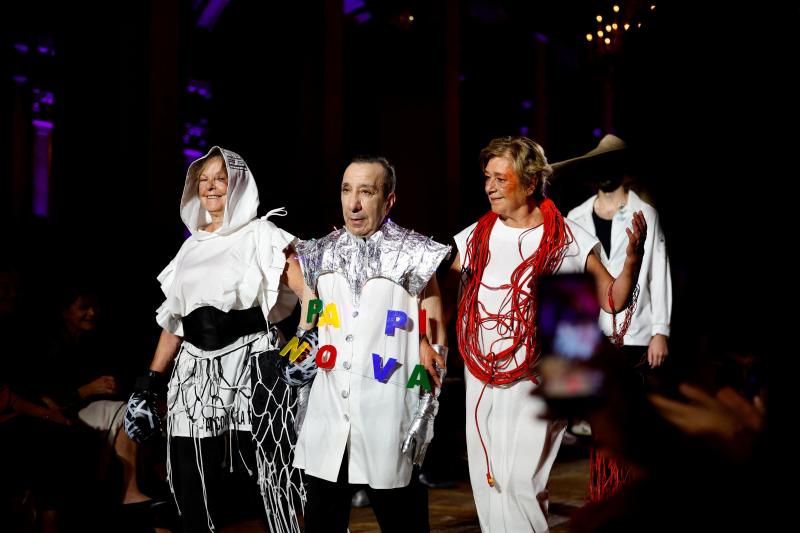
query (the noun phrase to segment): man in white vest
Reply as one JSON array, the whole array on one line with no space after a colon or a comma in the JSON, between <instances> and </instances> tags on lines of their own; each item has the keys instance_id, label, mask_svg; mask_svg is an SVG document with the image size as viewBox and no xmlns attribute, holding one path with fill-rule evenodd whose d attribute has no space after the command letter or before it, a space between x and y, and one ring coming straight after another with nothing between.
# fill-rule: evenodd
<instances>
[{"instance_id":1,"label":"man in white vest","mask_svg":"<svg viewBox=\"0 0 800 533\"><path fill-rule=\"evenodd\" d=\"M347 531L352 493L365 487L382 531L429 531L427 491L411 473L422 461L433 432L433 419L438 409L437 397L446 364L445 329L442 321L441 298L434 272L451 248L395 224L386 217L396 200L394 167L383 157L360 157L353 160L344 172L341 188L344 227L320 239L301 242L295 247L310 294L302 319L318 324L319 348L316 357L318 370L311 389L305 421L298 437L294 465L305 470L307 483L306 533Z\"/></svg>"}]
</instances>

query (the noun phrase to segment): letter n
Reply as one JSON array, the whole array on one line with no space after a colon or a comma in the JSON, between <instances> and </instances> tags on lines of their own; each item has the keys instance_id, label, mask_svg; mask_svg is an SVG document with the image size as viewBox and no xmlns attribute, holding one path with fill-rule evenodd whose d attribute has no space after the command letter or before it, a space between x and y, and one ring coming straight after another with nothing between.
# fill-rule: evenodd
<instances>
[{"instance_id":1,"label":"letter n","mask_svg":"<svg viewBox=\"0 0 800 533\"><path fill-rule=\"evenodd\" d=\"M285 356L291 352L289 359L290 362L294 362L305 350L309 348L309 343L305 341L301 344L299 342L299 338L295 336L284 346L280 352L280 356Z\"/></svg>"}]
</instances>

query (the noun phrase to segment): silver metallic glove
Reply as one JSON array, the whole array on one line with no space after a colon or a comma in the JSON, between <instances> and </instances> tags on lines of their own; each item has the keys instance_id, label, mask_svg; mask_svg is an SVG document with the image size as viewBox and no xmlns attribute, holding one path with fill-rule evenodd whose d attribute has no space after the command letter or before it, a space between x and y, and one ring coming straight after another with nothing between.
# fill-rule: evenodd
<instances>
[{"instance_id":1,"label":"silver metallic glove","mask_svg":"<svg viewBox=\"0 0 800 533\"><path fill-rule=\"evenodd\" d=\"M439 406L438 398L441 388L435 387L433 392L423 392L420 398L417 411L402 445L402 453L408 457L414 465L422 465L428 447L434 435L434 422ZM442 356L446 363L448 348L442 345L435 344L431 345L435 352ZM434 363L435 368L443 384L447 370Z\"/></svg>"},{"instance_id":2,"label":"silver metallic glove","mask_svg":"<svg viewBox=\"0 0 800 533\"><path fill-rule=\"evenodd\" d=\"M432 344L431 346L435 352L441 356L445 361L445 367L443 368L441 367L434 361L433 365L440 379L440 381L443 385L447 370L446 366L448 353L448 347L438 344ZM440 387L434 387L434 394L437 399L441 391Z\"/></svg>"},{"instance_id":3,"label":"silver metallic glove","mask_svg":"<svg viewBox=\"0 0 800 533\"><path fill-rule=\"evenodd\" d=\"M421 465L424 459L427 448L433 437L434 431L434 420L438 411L439 403L437 398L432 393L425 393L420 399L419 406L402 446L402 453L410 459L413 464Z\"/></svg>"}]
</instances>

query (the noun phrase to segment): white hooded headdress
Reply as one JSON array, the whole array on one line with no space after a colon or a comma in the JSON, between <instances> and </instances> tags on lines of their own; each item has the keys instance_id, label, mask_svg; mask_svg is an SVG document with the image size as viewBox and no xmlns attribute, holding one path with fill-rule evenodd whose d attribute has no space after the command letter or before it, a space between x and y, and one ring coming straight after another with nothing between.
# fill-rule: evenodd
<instances>
[{"instance_id":1,"label":"white hooded headdress","mask_svg":"<svg viewBox=\"0 0 800 533\"><path fill-rule=\"evenodd\" d=\"M228 176L228 184L227 195L223 224L213 235L224 235L232 233L243 226L256 217L259 200L257 187L253 175L241 156L231 151L213 146L206 155L192 162L188 169L180 206L180 212L182 220L191 233L196 234L198 229L211 223L211 216L201 205L198 192L199 188L199 176L204 164L210 157L221 156L225 163Z\"/></svg>"}]
</instances>

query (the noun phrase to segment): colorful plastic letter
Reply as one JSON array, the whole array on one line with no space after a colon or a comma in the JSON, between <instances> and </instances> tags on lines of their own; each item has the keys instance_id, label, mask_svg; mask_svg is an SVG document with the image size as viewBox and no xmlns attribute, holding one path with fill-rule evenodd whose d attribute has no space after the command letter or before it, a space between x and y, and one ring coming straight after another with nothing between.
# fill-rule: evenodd
<instances>
[{"instance_id":1,"label":"colorful plastic letter","mask_svg":"<svg viewBox=\"0 0 800 533\"><path fill-rule=\"evenodd\" d=\"M295 336L284 346L280 352L280 356L286 356L290 351L289 361L293 362L310 346L308 342L304 341L301 345L299 342L299 338Z\"/></svg>"},{"instance_id":2,"label":"colorful plastic letter","mask_svg":"<svg viewBox=\"0 0 800 533\"><path fill-rule=\"evenodd\" d=\"M378 354L372 353L373 361L374 376L376 380L383 383L387 383L393 372L400 366L395 358L389 358L385 366L382 365L382 357Z\"/></svg>"},{"instance_id":3,"label":"colorful plastic letter","mask_svg":"<svg viewBox=\"0 0 800 533\"><path fill-rule=\"evenodd\" d=\"M326 305L317 325L319 328L326 325L330 325L335 328L339 328L340 324L337 307L335 303L330 303Z\"/></svg>"},{"instance_id":4,"label":"colorful plastic letter","mask_svg":"<svg viewBox=\"0 0 800 533\"><path fill-rule=\"evenodd\" d=\"M323 303L321 299L313 299L309 301L306 323L312 323L314 316L318 314L322 311L323 307Z\"/></svg>"},{"instance_id":5,"label":"colorful plastic letter","mask_svg":"<svg viewBox=\"0 0 800 533\"><path fill-rule=\"evenodd\" d=\"M424 366L420 364L415 366L409 379L407 385L407 389L417 385L421 385L425 390L429 392L431 391L431 387L427 372Z\"/></svg>"},{"instance_id":6,"label":"colorful plastic letter","mask_svg":"<svg viewBox=\"0 0 800 533\"><path fill-rule=\"evenodd\" d=\"M324 345L319 348L316 357L316 363L319 369L330 369L334 367L336 361L337 351L333 345Z\"/></svg>"},{"instance_id":7,"label":"colorful plastic letter","mask_svg":"<svg viewBox=\"0 0 800 533\"><path fill-rule=\"evenodd\" d=\"M394 330L397 328L402 328L408 323L408 315L402 311L392 310L388 310L385 329L385 334L389 336L394 336Z\"/></svg>"}]
</instances>

